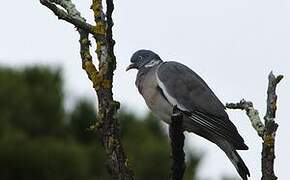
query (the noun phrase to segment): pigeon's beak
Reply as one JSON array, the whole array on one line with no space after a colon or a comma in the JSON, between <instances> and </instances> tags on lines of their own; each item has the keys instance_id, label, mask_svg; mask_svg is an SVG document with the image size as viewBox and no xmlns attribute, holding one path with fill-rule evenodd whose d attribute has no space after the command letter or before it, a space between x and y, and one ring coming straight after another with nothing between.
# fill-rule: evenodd
<instances>
[{"instance_id":1,"label":"pigeon's beak","mask_svg":"<svg viewBox=\"0 0 290 180\"><path fill-rule=\"evenodd\" d=\"M133 63L129 65L126 69L126 71L130 70L131 69L136 69L137 68L136 64Z\"/></svg>"}]
</instances>

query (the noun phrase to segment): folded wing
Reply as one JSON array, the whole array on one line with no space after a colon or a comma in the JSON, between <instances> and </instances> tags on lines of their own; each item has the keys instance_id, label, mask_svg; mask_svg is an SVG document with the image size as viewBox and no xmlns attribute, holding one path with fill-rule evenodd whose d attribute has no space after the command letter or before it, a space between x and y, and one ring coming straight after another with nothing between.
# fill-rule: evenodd
<instances>
[{"instance_id":1,"label":"folded wing","mask_svg":"<svg viewBox=\"0 0 290 180\"><path fill-rule=\"evenodd\" d=\"M194 121L194 125L204 129L208 132L213 134L218 137L222 138L233 144L236 149L248 149L248 147L244 144L244 140L239 134L235 126L229 119L224 106L207 85L197 74L190 69L184 65L176 62L163 62L159 67L156 72L156 76L158 83L159 87L166 98L172 105L177 105L178 108L182 110L187 117Z\"/></svg>"}]
</instances>

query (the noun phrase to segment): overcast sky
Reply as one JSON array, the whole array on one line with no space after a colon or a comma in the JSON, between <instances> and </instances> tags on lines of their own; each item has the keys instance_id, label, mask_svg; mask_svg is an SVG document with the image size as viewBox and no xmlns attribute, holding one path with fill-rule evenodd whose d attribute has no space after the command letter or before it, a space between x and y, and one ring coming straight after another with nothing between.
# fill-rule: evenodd
<instances>
[{"instance_id":1,"label":"overcast sky","mask_svg":"<svg viewBox=\"0 0 290 180\"><path fill-rule=\"evenodd\" d=\"M282 74L286 76L278 88L278 102L277 121L280 125L277 134L275 171L278 177L283 180L289 178L289 168L290 154L289 134L290 120L288 115L290 100L289 88L290 64L290 0L182 0L178 1L166 0L121 0L115 1L114 22L114 37L116 41L115 52L117 57L118 65L114 82L114 98L133 111L143 114L148 110L143 100L134 85L136 71L126 73L125 69L133 52L141 48L150 49L158 53L163 60L175 60L185 64L201 75L218 96L222 102L236 102L243 98L253 101L256 108L260 110L260 114L264 117L268 74L272 69L275 74ZM1 22L0 35L0 64L8 65L12 67L35 64L44 64L54 67L61 66L63 70L68 107L77 97L86 96L94 100L94 92L91 85L81 67L81 62L79 54L78 34L72 26L59 20L36 0L10 0L2 3L0 7L0 18ZM205 153L199 172L199 178L204 179L209 178L214 179L222 174L237 175L236 171L223 152L214 145L194 135L190 135L190 145ZM251 172L251 179L255 180L260 178L260 163L261 141L252 128L244 112L228 110L230 117L237 127L250 149L240 153ZM74 0L83 15L92 23L92 13L89 8L91 0Z\"/></svg>"}]
</instances>

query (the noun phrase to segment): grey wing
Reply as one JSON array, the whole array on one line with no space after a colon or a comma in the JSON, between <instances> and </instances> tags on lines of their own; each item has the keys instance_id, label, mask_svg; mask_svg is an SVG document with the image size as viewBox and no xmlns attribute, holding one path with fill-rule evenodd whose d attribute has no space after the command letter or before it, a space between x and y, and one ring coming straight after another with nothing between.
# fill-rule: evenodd
<instances>
[{"instance_id":1,"label":"grey wing","mask_svg":"<svg viewBox=\"0 0 290 180\"><path fill-rule=\"evenodd\" d=\"M177 107L185 112L185 115L194 121L194 125L206 130L207 131L230 142L238 149L247 149L243 139L239 134L235 126L229 119L224 106L204 81L194 72L189 68L182 64L175 62L165 62L160 65L156 72L156 76L159 86L167 100L173 105L177 105Z\"/></svg>"}]
</instances>

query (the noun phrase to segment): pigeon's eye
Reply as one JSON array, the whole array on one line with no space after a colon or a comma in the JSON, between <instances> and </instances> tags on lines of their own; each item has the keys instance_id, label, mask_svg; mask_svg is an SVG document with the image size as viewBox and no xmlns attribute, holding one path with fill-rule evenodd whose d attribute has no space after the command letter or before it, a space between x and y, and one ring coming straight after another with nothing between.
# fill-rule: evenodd
<instances>
[{"instance_id":1,"label":"pigeon's eye","mask_svg":"<svg viewBox=\"0 0 290 180\"><path fill-rule=\"evenodd\" d=\"M138 56L138 60L142 60L144 58L142 56Z\"/></svg>"}]
</instances>

